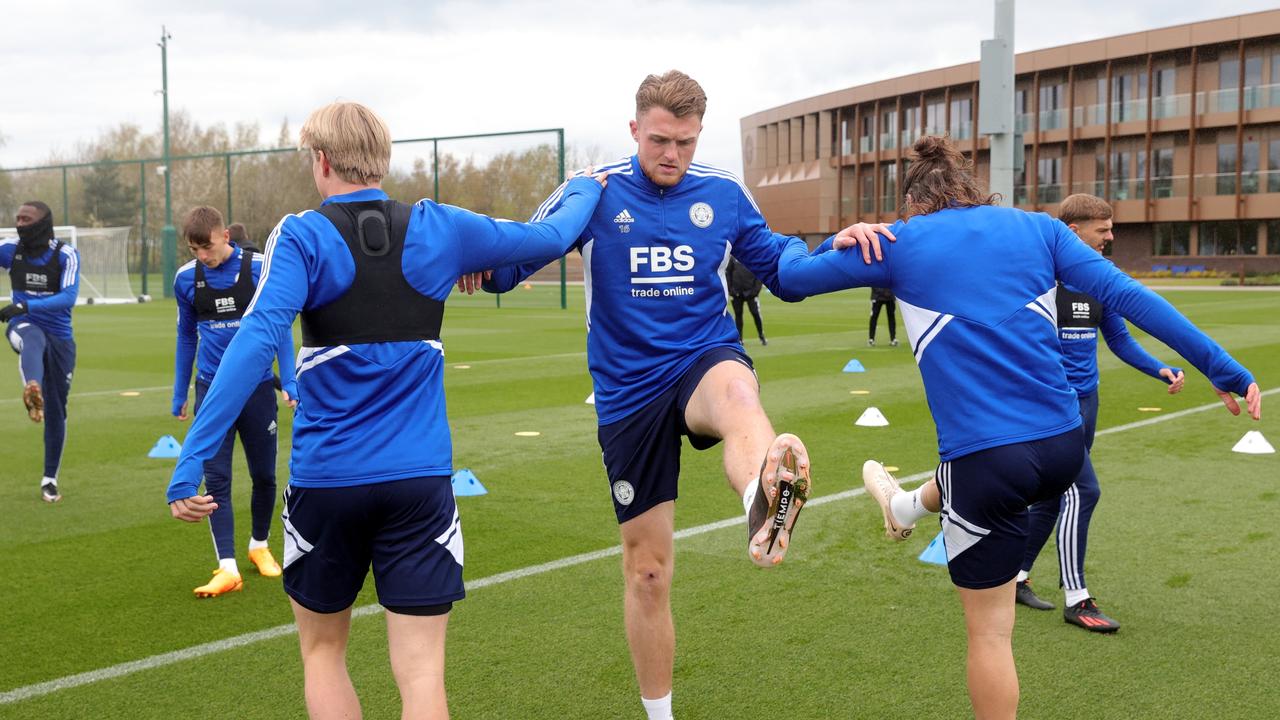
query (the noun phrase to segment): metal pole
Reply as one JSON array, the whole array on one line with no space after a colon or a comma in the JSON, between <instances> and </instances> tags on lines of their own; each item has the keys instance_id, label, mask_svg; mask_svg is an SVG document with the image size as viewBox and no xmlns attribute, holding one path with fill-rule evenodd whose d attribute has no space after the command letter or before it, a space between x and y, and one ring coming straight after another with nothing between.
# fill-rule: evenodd
<instances>
[{"instance_id":1,"label":"metal pole","mask_svg":"<svg viewBox=\"0 0 1280 720\"><path fill-rule=\"evenodd\" d=\"M1015 148L1014 99L1014 32L1015 0L994 0L994 39L983 42L982 62L980 72L982 97L979 106L981 114L981 131L990 136L990 191L1000 195L1000 205L1013 207L1013 185Z\"/></svg>"},{"instance_id":2,"label":"metal pole","mask_svg":"<svg viewBox=\"0 0 1280 720\"><path fill-rule=\"evenodd\" d=\"M141 295L148 295L148 255L147 232L147 210L145 162L139 162L141 218L140 228L141 252Z\"/></svg>"},{"instance_id":3,"label":"metal pole","mask_svg":"<svg viewBox=\"0 0 1280 720\"><path fill-rule=\"evenodd\" d=\"M232 187L231 158L231 154L224 155L225 162L226 190L227 208L226 223L231 224L233 220Z\"/></svg>"},{"instance_id":4,"label":"metal pole","mask_svg":"<svg viewBox=\"0 0 1280 720\"><path fill-rule=\"evenodd\" d=\"M433 201L439 203L439 169L438 140L433 139L432 143L433 149Z\"/></svg>"},{"instance_id":5,"label":"metal pole","mask_svg":"<svg viewBox=\"0 0 1280 720\"><path fill-rule=\"evenodd\" d=\"M564 132L562 128L557 131L558 143L558 161L559 178L563 179L566 173L565 160L565 149ZM559 260L560 270L561 309L567 309L566 270L566 259L563 255Z\"/></svg>"},{"instance_id":6,"label":"metal pole","mask_svg":"<svg viewBox=\"0 0 1280 720\"><path fill-rule=\"evenodd\" d=\"M64 217L63 220L63 225L71 225L69 217L69 206L68 179L67 166L62 166L62 188Z\"/></svg>"},{"instance_id":7,"label":"metal pole","mask_svg":"<svg viewBox=\"0 0 1280 720\"><path fill-rule=\"evenodd\" d=\"M173 222L172 212L170 152L169 99L167 76L167 40L171 38L162 24L162 35L159 45L161 49L162 61L163 135L163 153L162 157L165 188L165 222L162 232L162 265L164 288L164 296L168 298L173 296L173 279L176 269L176 254L177 234Z\"/></svg>"}]
</instances>

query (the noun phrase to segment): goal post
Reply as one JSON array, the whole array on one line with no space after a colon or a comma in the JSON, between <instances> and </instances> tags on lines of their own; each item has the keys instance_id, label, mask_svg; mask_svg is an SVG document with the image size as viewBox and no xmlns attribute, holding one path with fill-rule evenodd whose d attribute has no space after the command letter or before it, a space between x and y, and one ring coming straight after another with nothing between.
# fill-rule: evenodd
<instances>
[{"instance_id":1,"label":"goal post","mask_svg":"<svg viewBox=\"0 0 1280 720\"><path fill-rule=\"evenodd\" d=\"M71 226L54 226L54 237L74 247L78 252L80 259L80 285L77 304L111 304L140 302L141 298L133 290L128 268L128 251L131 228L127 226L102 228ZM12 290L8 272L0 272L0 293L8 297ZM17 232L15 228L0 228L0 239L17 238Z\"/></svg>"}]
</instances>

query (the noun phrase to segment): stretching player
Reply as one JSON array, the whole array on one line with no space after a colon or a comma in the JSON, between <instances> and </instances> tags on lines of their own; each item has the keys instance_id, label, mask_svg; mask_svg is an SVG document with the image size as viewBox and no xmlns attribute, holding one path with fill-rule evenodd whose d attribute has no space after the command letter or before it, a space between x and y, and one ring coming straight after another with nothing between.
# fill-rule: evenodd
<instances>
[{"instance_id":1,"label":"stretching player","mask_svg":"<svg viewBox=\"0 0 1280 720\"><path fill-rule=\"evenodd\" d=\"M879 463L867 461L863 480L882 508L887 532L903 538L925 513L940 511L951 579L958 589L967 625L969 694L977 718L1014 718L1018 702L1018 684L1012 651L1015 581L1027 543L1027 506L1059 496L1072 484L1087 456L1077 396L1066 379L1054 313L1054 296L1058 280L1100 299L1178 351L1209 376L1215 385L1246 397L1251 417L1260 418L1261 395L1250 373L1163 300L1084 245L1065 225L1044 215L991 206L994 199L980 192L960 152L945 138L926 136L917 141L904 184L906 220L891 227L897 243L885 245L883 262L866 266L845 251L807 253L788 246L779 264L779 279L785 291L815 294L862 286L891 287L897 295L937 429L941 462L933 481L905 494ZM1227 391L1218 391L1230 411L1238 414L1239 406Z\"/></svg>"},{"instance_id":2,"label":"stretching player","mask_svg":"<svg viewBox=\"0 0 1280 720\"><path fill-rule=\"evenodd\" d=\"M1040 502L1030 508L1029 533L1022 568L1017 577L1016 602L1044 611L1055 607L1037 596L1027 580L1034 562L1056 524L1060 581L1065 593L1064 620L1094 632L1116 632L1120 623L1100 612L1084 581L1084 568L1089 524L1101 492L1090 458L1086 458L1077 479L1061 497ZM1110 350L1131 366L1167 383L1170 395L1181 391L1185 377L1180 368L1166 366L1148 353L1130 336L1122 317L1087 294L1059 283L1056 298L1056 314L1068 381L1078 396L1087 449L1092 450L1097 417L1099 375L1097 361L1097 335L1100 328ZM1076 193L1062 200L1058 216L1084 243L1099 253L1112 238L1112 208L1100 197Z\"/></svg>"},{"instance_id":3,"label":"stretching player","mask_svg":"<svg viewBox=\"0 0 1280 720\"><path fill-rule=\"evenodd\" d=\"M178 307L176 351L172 414L182 422L188 419L187 399L194 360L197 368L194 411L197 415L229 342L235 335L260 279L264 256L243 249L232 241L219 210L203 205L190 210L183 221L183 236L196 259L182 266L175 276L174 289ZM277 448L277 409L272 372L269 365L252 384L252 392L214 456L203 464L205 489L219 507L209 517L218 565L210 581L194 590L196 597L213 597L243 588L235 556L234 517L231 501L231 467L236 433L240 436L252 482L251 511L252 528L248 546L248 558L262 576L277 577L282 572L267 543L275 505ZM296 406L294 376L292 334L282 336L277 353L285 400L290 408Z\"/></svg>"},{"instance_id":4,"label":"stretching player","mask_svg":"<svg viewBox=\"0 0 1280 720\"><path fill-rule=\"evenodd\" d=\"M673 534L682 436L700 451L724 441L724 471L747 516L748 554L755 563L768 567L783 561L799 511L811 492L808 451L794 434L777 435L760 404L758 381L727 308L726 268L732 256L778 294L776 263L784 246L806 247L804 241L772 233L741 181L727 171L693 162L706 105L705 93L694 79L676 70L649 76L640 84L630 128L638 153L603 169L612 174L610 184L586 228L573 245L583 257L586 288L588 366L593 379L600 444L622 540L626 631L643 703L650 719L670 718L675 636L669 598L674 564ZM541 267L540 263L497 269L482 287L492 292L507 292ZM542 217L563 202L560 189L545 202L535 217ZM852 235L870 236L861 225Z\"/></svg>"},{"instance_id":5,"label":"stretching player","mask_svg":"<svg viewBox=\"0 0 1280 720\"><path fill-rule=\"evenodd\" d=\"M6 335L12 348L20 356L19 365L23 386L23 400L30 419L37 423L44 422L44 473L39 485L43 501L54 503L62 499L57 482L65 442L67 425L67 404L76 358L76 346L72 332L71 315L79 290L79 254L74 248L54 237L51 210L44 202L30 201L20 207L16 216L17 240L9 239L0 242L0 266L9 269L12 292L11 303L0 310L0 322L8 322Z\"/></svg>"},{"instance_id":6,"label":"stretching player","mask_svg":"<svg viewBox=\"0 0 1280 720\"><path fill-rule=\"evenodd\" d=\"M535 224L502 222L425 199L411 206L392 201L380 187L390 163L391 139L385 123L369 109L356 103L335 103L314 111L300 130L300 143L311 151L313 179L324 201L319 209L285 217L270 236L261 282L197 415L168 490L173 517L195 523L218 507L211 496L197 494L202 464L212 458L254 387L240 378L262 376L300 313L304 337L297 368L298 401L283 521L285 536L284 581L299 632L308 711L313 718L359 718L361 711L345 661L352 607L372 562L379 603L385 608L390 658L406 718L447 718L444 679L446 626L453 602L462 599L463 539L451 485L451 444L443 391L443 347L439 339L445 299L459 275L509 263L543 261L560 256L582 230L599 197L603 179L577 178L566 186L561 210Z\"/></svg>"}]
</instances>

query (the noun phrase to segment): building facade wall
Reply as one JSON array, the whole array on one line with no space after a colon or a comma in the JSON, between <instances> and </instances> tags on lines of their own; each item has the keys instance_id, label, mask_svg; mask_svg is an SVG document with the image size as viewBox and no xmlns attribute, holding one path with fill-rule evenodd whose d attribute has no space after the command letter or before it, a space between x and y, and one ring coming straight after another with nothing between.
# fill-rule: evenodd
<instances>
[{"instance_id":1,"label":"building facade wall","mask_svg":"<svg viewBox=\"0 0 1280 720\"><path fill-rule=\"evenodd\" d=\"M1116 229L1113 258L1128 271L1191 267L1236 272L1280 272L1280 13L1279 9L1019 54L1016 58L1016 127L1023 139L1024 163L1015 177L1014 204L1023 209L1053 213L1064 196L1081 191L1106 198L1114 206ZM912 142L923 134L948 134L973 161L979 179L988 179L988 143L978 127L977 62L850 88L763 111L742 120L744 178L774 229L799 235L829 234L854 221L893 221L901 205L899 182Z\"/></svg>"}]
</instances>

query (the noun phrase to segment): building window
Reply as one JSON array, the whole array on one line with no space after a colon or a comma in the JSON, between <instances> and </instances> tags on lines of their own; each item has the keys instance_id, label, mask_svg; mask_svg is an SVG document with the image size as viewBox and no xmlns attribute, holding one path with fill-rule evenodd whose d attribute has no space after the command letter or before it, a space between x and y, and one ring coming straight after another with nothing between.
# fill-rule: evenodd
<instances>
[{"instance_id":1,"label":"building window","mask_svg":"<svg viewBox=\"0 0 1280 720\"><path fill-rule=\"evenodd\" d=\"M945 132L946 124L946 104L940 101L926 104L926 126L925 130L927 135L941 135Z\"/></svg>"},{"instance_id":2,"label":"building window","mask_svg":"<svg viewBox=\"0 0 1280 720\"><path fill-rule=\"evenodd\" d=\"M1015 91L1015 133L1024 133L1032 130L1031 116L1029 111L1027 93L1020 89Z\"/></svg>"},{"instance_id":3,"label":"building window","mask_svg":"<svg viewBox=\"0 0 1280 720\"><path fill-rule=\"evenodd\" d=\"M1026 168L1025 164L1020 167L1015 168L1014 172L1013 189L1013 204L1016 206L1024 206L1028 204L1027 177Z\"/></svg>"},{"instance_id":4,"label":"building window","mask_svg":"<svg viewBox=\"0 0 1280 720\"><path fill-rule=\"evenodd\" d=\"M1268 145L1268 168L1266 174L1266 192L1280 192L1280 140L1271 140Z\"/></svg>"},{"instance_id":5,"label":"building window","mask_svg":"<svg viewBox=\"0 0 1280 720\"><path fill-rule=\"evenodd\" d=\"M881 132L879 148L883 150L895 148L897 139L896 135L897 127L897 110L882 111L880 128Z\"/></svg>"},{"instance_id":6,"label":"building window","mask_svg":"<svg viewBox=\"0 0 1280 720\"><path fill-rule=\"evenodd\" d=\"M1218 163L1215 190L1217 195L1232 195L1236 193L1237 149L1234 143L1218 144ZM1243 160L1240 166L1240 191L1245 194L1259 193L1259 144L1255 141L1242 143Z\"/></svg>"},{"instance_id":7,"label":"building window","mask_svg":"<svg viewBox=\"0 0 1280 720\"><path fill-rule=\"evenodd\" d=\"M1275 220L1267 221L1267 255L1280 255L1280 221Z\"/></svg>"},{"instance_id":8,"label":"building window","mask_svg":"<svg viewBox=\"0 0 1280 720\"><path fill-rule=\"evenodd\" d=\"M1160 256L1167 256L1188 255L1190 246L1190 223L1161 223L1153 226L1153 255Z\"/></svg>"},{"instance_id":9,"label":"building window","mask_svg":"<svg viewBox=\"0 0 1280 720\"><path fill-rule=\"evenodd\" d=\"M1186 108L1179 114L1177 104L1178 100L1176 90L1176 68L1162 68L1153 72L1155 85L1152 108L1154 118L1164 118L1186 113Z\"/></svg>"},{"instance_id":10,"label":"building window","mask_svg":"<svg viewBox=\"0 0 1280 720\"><path fill-rule=\"evenodd\" d=\"M874 212L875 206L874 207L875 179L872 170L873 166L863 167L860 198L860 213L870 213Z\"/></svg>"},{"instance_id":11,"label":"building window","mask_svg":"<svg viewBox=\"0 0 1280 720\"><path fill-rule=\"evenodd\" d=\"M949 131L952 138L956 140L962 140L972 138L972 100L968 98L952 100Z\"/></svg>"},{"instance_id":12,"label":"building window","mask_svg":"<svg viewBox=\"0 0 1280 720\"><path fill-rule=\"evenodd\" d=\"M896 212L897 208L897 166L893 163L887 163L881 165L881 178L882 198L881 211L888 213Z\"/></svg>"},{"instance_id":13,"label":"building window","mask_svg":"<svg viewBox=\"0 0 1280 720\"><path fill-rule=\"evenodd\" d=\"M1133 152L1114 152L1111 154L1110 183L1106 182L1107 175L1106 158L1105 154L1096 155L1095 168L1095 195L1106 198L1110 201L1124 200L1141 196L1133 186L1132 175Z\"/></svg>"},{"instance_id":14,"label":"building window","mask_svg":"<svg viewBox=\"0 0 1280 720\"><path fill-rule=\"evenodd\" d=\"M1215 92L1216 102L1213 106L1217 111L1237 111L1239 106L1240 63L1237 58L1224 58L1219 60L1219 90ZM1245 89L1244 104L1246 111L1260 106L1262 59L1260 55L1245 58L1245 70L1244 85Z\"/></svg>"},{"instance_id":15,"label":"building window","mask_svg":"<svg viewBox=\"0 0 1280 720\"><path fill-rule=\"evenodd\" d=\"M1255 221L1223 221L1219 222L1203 222L1199 224L1199 256L1256 255L1258 250L1257 238L1259 223Z\"/></svg>"},{"instance_id":16,"label":"building window","mask_svg":"<svg viewBox=\"0 0 1280 720\"><path fill-rule=\"evenodd\" d=\"M871 152L873 144L875 119L873 113L864 113L861 117L861 123L859 147L859 153Z\"/></svg>"},{"instance_id":17,"label":"building window","mask_svg":"<svg viewBox=\"0 0 1280 720\"><path fill-rule=\"evenodd\" d=\"M1111 122L1120 122L1145 119L1145 102L1147 87L1147 77L1145 73L1114 75L1112 79L1112 92L1111 96L1112 108Z\"/></svg>"},{"instance_id":18,"label":"building window","mask_svg":"<svg viewBox=\"0 0 1280 720\"><path fill-rule=\"evenodd\" d=\"M907 147L911 146L920 135L920 129L921 109L917 104L909 107L904 108L902 116L902 144Z\"/></svg>"},{"instance_id":19,"label":"building window","mask_svg":"<svg viewBox=\"0 0 1280 720\"><path fill-rule=\"evenodd\" d=\"M1173 177L1174 148L1153 148L1152 183L1153 197L1157 199L1174 197Z\"/></svg>"},{"instance_id":20,"label":"building window","mask_svg":"<svg viewBox=\"0 0 1280 720\"><path fill-rule=\"evenodd\" d=\"M1066 126L1064 85L1060 84L1041 84L1039 91L1039 114L1040 130L1049 130L1061 128Z\"/></svg>"},{"instance_id":21,"label":"building window","mask_svg":"<svg viewBox=\"0 0 1280 720\"><path fill-rule=\"evenodd\" d=\"M1061 168L1062 158L1040 158L1037 164L1038 174L1037 199L1038 203L1059 203L1063 197L1061 181Z\"/></svg>"},{"instance_id":22,"label":"building window","mask_svg":"<svg viewBox=\"0 0 1280 720\"><path fill-rule=\"evenodd\" d=\"M1280 106L1280 52L1273 52L1271 59L1270 84L1265 87L1264 99L1268 107L1275 107Z\"/></svg>"}]
</instances>

